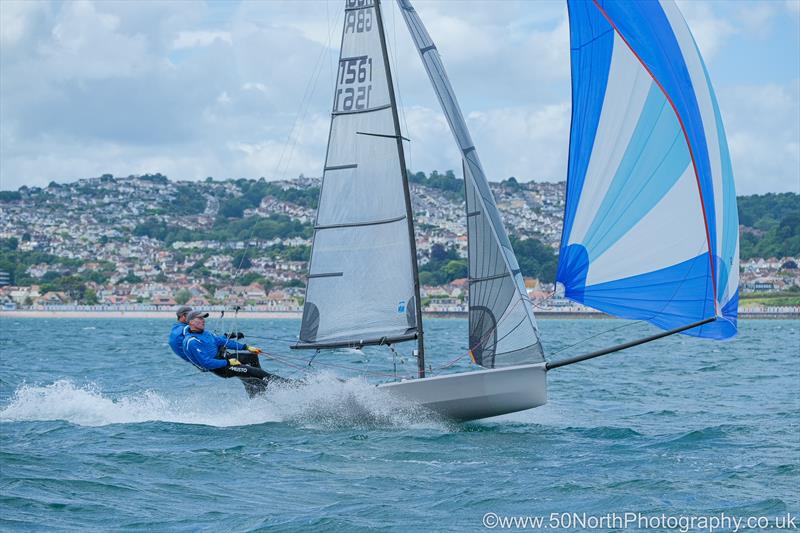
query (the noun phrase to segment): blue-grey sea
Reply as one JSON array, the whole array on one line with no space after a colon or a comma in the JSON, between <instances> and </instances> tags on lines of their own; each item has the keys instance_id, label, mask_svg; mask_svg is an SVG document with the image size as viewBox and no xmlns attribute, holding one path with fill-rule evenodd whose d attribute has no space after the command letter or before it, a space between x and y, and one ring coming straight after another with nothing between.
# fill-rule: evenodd
<instances>
[{"instance_id":1,"label":"blue-grey sea","mask_svg":"<svg viewBox=\"0 0 800 533\"><path fill-rule=\"evenodd\" d=\"M383 348L320 353L310 367L304 359L313 354L289 352L288 341L299 330L296 320L240 320L238 326L258 345L282 359L264 361L265 366L282 375L307 375L307 386L275 391L263 399L248 400L240 383L197 371L171 353L166 344L169 319L30 319L0 318L0 531L43 531L487 531L486 525L507 529L493 520L519 516L558 518L539 527L622 529L618 523L597 522L603 515L782 517L800 514L800 320L740 321L740 336L727 343L676 336L549 373L549 404L538 409L494 419L461 424L444 421L387 397L369 383L388 378L364 372L405 375L415 368L407 346L398 345L398 356ZM616 320L540 320L540 328L548 358L573 355L652 333L650 326ZM428 357L434 368L463 354L467 348L465 320L427 320ZM211 321L211 327L231 329L235 324L228 322ZM461 358L454 369L468 368L468 358ZM649 523L637 522L628 527L641 530Z\"/></svg>"}]
</instances>

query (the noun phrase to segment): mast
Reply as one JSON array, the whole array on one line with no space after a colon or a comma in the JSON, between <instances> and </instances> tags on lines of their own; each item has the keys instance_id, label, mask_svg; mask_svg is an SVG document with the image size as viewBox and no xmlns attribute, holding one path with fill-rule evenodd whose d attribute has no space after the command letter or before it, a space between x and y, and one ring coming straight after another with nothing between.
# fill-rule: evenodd
<instances>
[{"instance_id":1,"label":"mast","mask_svg":"<svg viewBox=\"0 0 800 533\"><path fill-rule=\"evenodd\" d=\"M418 353L418 376L421 378L425 377L424 343L422 316L422 304L420 294L420 288L416 245L415 238L413 208L411 202L409 185L402 138L391 71L389 61L381 10L380 0L374 0L382 52L388 84L389 96L395 129L397 148L399 156L408 226L413 274L415 305L415 310L417 329Z\"/></svg>"}]
</instances>

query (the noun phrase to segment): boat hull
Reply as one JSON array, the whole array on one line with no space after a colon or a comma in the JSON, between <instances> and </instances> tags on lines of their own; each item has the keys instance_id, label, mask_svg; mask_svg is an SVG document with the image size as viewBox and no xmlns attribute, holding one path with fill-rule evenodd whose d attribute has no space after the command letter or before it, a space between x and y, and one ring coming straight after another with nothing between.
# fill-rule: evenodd
<instances>
[{"instance_id":1,"label":"boat hull","mask_svg":"<svg viewBox=\"0 0 800 533\"><path fill-rule=\"evenodd\" d=\"M538 363L495 369L490 369L431 377L384 384L378 386L381 390L418 404L448 418L464 421L491 417L529 409L543 405L547 402L546 372L545 363Z\"/></svg>"}]
</instances>

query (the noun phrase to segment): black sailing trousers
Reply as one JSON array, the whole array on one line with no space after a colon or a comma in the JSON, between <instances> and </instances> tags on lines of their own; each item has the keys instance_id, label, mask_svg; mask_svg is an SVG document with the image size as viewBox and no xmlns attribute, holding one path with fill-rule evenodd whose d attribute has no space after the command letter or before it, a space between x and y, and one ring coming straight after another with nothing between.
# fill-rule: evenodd
<instances>
[{"instance_id":1,"label":"black sailing trousers","mask_svg":"<svg viewBox=\"0 0 800 533\"><path fill-rule=\"evenodd\" d=\"M240 353L236 354L228 354L231 358L235 357L243 364L210 370L211 372L220 377L225 378L235 377L241 379L247 393L251 398L258 395L266 392L267 385L272 382L287 382L284 378L269 373L260 368L260 363L256 354L248 353Z\"/></svg>"}]
</instances>

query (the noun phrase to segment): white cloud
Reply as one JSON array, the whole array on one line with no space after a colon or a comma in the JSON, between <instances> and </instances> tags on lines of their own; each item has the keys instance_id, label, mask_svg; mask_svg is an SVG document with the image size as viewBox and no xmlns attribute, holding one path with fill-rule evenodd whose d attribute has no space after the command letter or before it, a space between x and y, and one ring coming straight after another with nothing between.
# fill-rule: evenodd
<instances>
[{"instance_id":1,"label":"white cloud","mask_svg":"<svg viewBox=\"0 0 800 533\"><path fill-rule=\"evenodd\" d=\"M769 36L773 29L772 24L774 19L781 14L779 4L771 2L760 2L753 5L749 5L746 9L739 10L737 18L744 30L745 31L763 38Z\"/></svg>"},{"instance_id":2,"label":"white cloud","mask_svg":"<svg viewBox=\"0 0 800 533\"><path fill-rule=\"evenodd\" d=\"M445 117L438 108L434 109L421 106L411 106L405 110L401 118L401 125L408 126L403 128L411 142L405 143L405 153L409 170L415 171L424 170L430 171L436 169L442 171L449 169L459 169L461 157L448 126Z\"/></svg>"},{"instance_id":3,"label":"white cloud","mask_svg":"<svg viewBox=\"0 0 800 533\"><path fill-rule=\"evenodd\" d=\"M209 3L201 1L95 2L0 1L0 188L109 173L122 174L159 171L176 178L265 176L270 179L319 174L324 158L342 18L341 1ZM564 2L436 2L420 0L414 4L436 42L490 178L564 179L569 123L569 33ZM759 86L733 87L715 81L730 79L721 60L711 68L727 127L740 193L797 189L798 87L765 78ZM413 170L460 170L460 157L395 2L384 2L386 34L397 84L402 121L412 142L407 144L408 167ZM680 4L705 57L724 58L734 44L745 47L751 38L771 43L769 33L753 35L747 24L779 31L778 4L747 3L751 18L742 18L742 10L720 3L689 1ZM800 78L798 65L782 65L784 77ZM785 5L796 14L797 1Z\"/></svg>"},{"instance_id":4,"label":"white cloud","mask_svg":"<svg viewBox=\"0 0 800 533\"><path fill-rule=\"evenodd\" d=\"M139 34L128 34L118 31L120 17L95 10L94 4L85 0L81 0L64 6L51 33L52 38L41 48L44 64L58 79L101 79L111 77L131 77L139 75L151 65L154 58L149 55L148 44L144 36Z\"/></svg>"},{"instance_id":5,"label":"white cloud","mask_svg":"<svg viewBox=\"0 0 800 533\"><path fill-rule=\"evenodd\" d=\"M36 23L36 19L46 14L48 7L46 3L18 0L6 0L0 3L0 43L4 46L11 47L16 45L22 41L26 35L33 31Z\"/></svg>"},{"instance_id":6,"label":"white cloud","mask_svg":"<svg viewBox=\"0 0 800 533\"><path fill-rule=\"evenodd\" d=\"M800 95L800 85L794 83L791 87L772 84L734 87L719 93L723 116L726 120L726 129L738 194L766 193L772 191L789 191L800 192Z\"/></svg>"},{"instance_id":7,"label":"white cloud","mask_svg":"<svg viewBox=\"0 0 800 533\"><path fill-rule=\"evenodd\" d=\"M231 99L225 90L217 97L217 102L221 104L226 104L231 103Z\"/></svg>"},{"instance_id":8,"label":"white cloud","mask_svg":"<svg viewBox=\"0 0 800 533\"><path fill-rule=\"evenodd\" d=\"M223 42L228 44L232 44L232 40L230 32L224 31L180 31L171 46L177 50L197 47L202 46L207 46L217 41Z\"/></svg>"},{"instance_id":9,"label":"white cloud","mask_svg":"<svg viewBox=\"0 0 800 533\"><path fill-rule=\"evenodd\" d=\"M531 179L554 181L565 179L570 111L570 105L566 102L551 105L495 109L487 112L474 112L469 115L468 120L471 129L475 132L476 144L483 147L485 170L492 180L498 181L513 175L519 179L527 181Z\"/></svg>"},{"instance_id":10,"label":"white cloud","mask_svg":"<svg viewBox=\"0 0 800 533\"><path fill-rule=\"evenodd\" d=\"M466 111L480 107L503 105L528 105L532 103L551 103L562 100L569 91L569 37L566 7L560 2L537 2L537 10L531 10L529 3L505 2L497 3L453 2L419 3L416 8L435 42L452 83ZM431 99L427 79L400 14L396 22L387 16L387 26L391 29L390 45L395 44L394 26L399 25L397 43L400 75L406 77L402 85L409 93L406 97L408 103L430 105ZM529 20L530 14L540 10L548 13L545 20L534 23Z\"/></svg>"},{"instance_id":11,"label":"white cloud","mask_svg":"<svg viewBox=\"0 0 800 533\"><path fill-rule=\"evenodd\" d=\"M712 59L728 38L738 31L732 22L718 15L714 10L711 3L697 0L684 0L677 3L687 23L702 54L706 60Z\"/></svg>"},{"instance_id":12,"label":"white cloud","mask_svg":"<svg viewBox=\"0 0 800 533\"><path fill-rule=\"evenodd\" d=\"M266 84L258 82L247 82L242 85L242 89L246 91L257 91L267 95L270 93L269 87Z\"/></svg>"},{"instance_id":13,"label":"white cloud","mask_svg":"<svg viewBox=\"0 0 800 533\"><path fill-rule=\"evenodd\" d=\"M241 176L259 177L263 176L269 179L281 179L292 178L302 174L313 176L320 176L324 162L324 150L312 150L310 146L299 145L292 142L287 143L269 140L265 142L253 144L243 143L232 143L228 145L231 155L230 160L233 164L229 172L238 172Z\"/></svg>"},{"instance_id":14,"label":"white cloud","mask_svg":"<svg viewBox=\"0 0 800 533\"><path fill-rule=\"evenodd\" d=\"M477 111L467 114L466 119L487 174L492 181L499 181L513 175L522 180L563 180L565 176L570 110L568 102L544 106L528 106ZM407 146L406 153L410 169L441 170L453 169L460 172L461 157L445 119L439 110L416 106L405 111L411 141Z\"/></svg>"}]
</instances>

